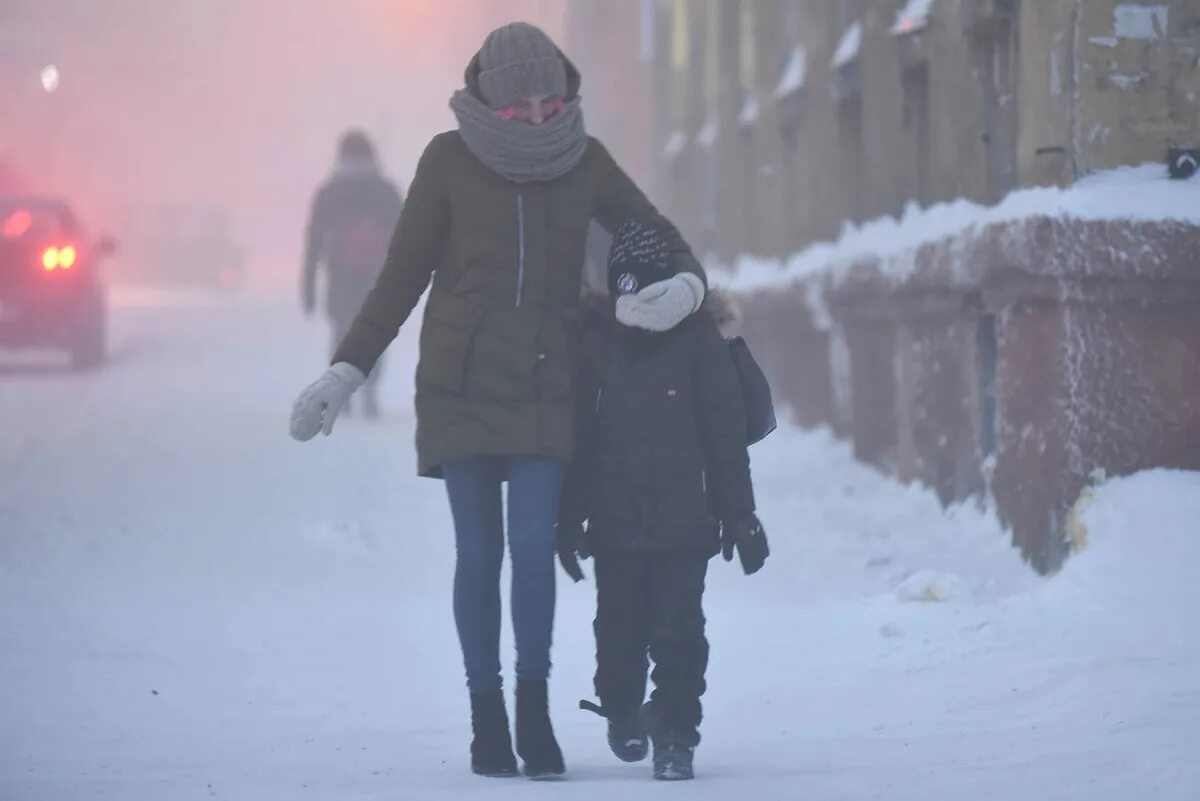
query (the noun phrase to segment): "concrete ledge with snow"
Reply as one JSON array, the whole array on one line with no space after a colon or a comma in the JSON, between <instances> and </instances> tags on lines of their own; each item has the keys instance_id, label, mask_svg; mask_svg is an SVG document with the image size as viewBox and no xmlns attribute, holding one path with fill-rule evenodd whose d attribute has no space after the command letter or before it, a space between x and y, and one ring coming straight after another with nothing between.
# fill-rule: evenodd
<instances>
[{"instance_id":1,"label":"concrete ledge with snow","mask_svg":"<svg viewBox=\"0 0 1200 801\"><path fill-rule=\"evenodd\" d=\"M903 217L847 227L838 241L809 248L784 263L745 259L734 266L727 281L741 293L747 337L760 353L774 382L802 425L829 425L854 441L856 455L906 480L924 481L946 504L989 493L1026 557L1041 572L1057 570L1067 554L1063 532L1068 511L1096 474L1124 475L1153 467L1200 469L1200 319L1193 311L1200 302L1200 183L1170 180L1161 164L1097 174L1068 189L1019 190L994 208L961 202L908 211Z\"/></svg>"}]
</instances>

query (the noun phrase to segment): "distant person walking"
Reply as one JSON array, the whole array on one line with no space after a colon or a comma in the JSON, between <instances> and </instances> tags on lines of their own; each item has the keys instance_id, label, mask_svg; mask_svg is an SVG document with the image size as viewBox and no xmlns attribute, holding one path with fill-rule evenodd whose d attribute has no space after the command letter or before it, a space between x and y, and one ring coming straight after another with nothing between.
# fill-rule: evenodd
<instances>
[{"instance_id":1,"label":"distant person walking","mask_svg":"<svg viewBox=\"0 0 1200 801\"><path fill-rule=\"evenodd\" d=\"M311 315L317 307L317 272L323 266L325 270L325 311L332 325L334 349L342 341L376 281L387 254L388 243L404 204L400 190L382 174L373 145L361 131L349 131L341 138L333 173L317 192L308 223L302 277L302 303L305 314ZM364 384L363 413L368 418L376 418L379 413L377 390L382 365L374 364Z\"/></svg>"},{"instance_id":2,"label":"distant person walking","mask_svg":"<svg viewBox=\"0 0 1200 801\"><path fill-rule=\"evenodd\" d=\"M506 537L501 490L507 482L507 538L512 561L511 609L516 647L516 749L530 778L557 777L565 765L549 719L547 693L555 599L555 537L565 465L574 455L573 343L578 332L581 282L588 226L594 218L610 233L631 216L654 225L665 240L665 279L623 299L617 314L624 324L657 331L670 330L699 308L707 291L702 270L676 228L663 218L598 141L586 135L580 103L580 73L543 32L530 24L514 23L492 32L466 70L464 87L449 101L459 127L435 137L422 155L380 278L336 352L331 368L301 395L293 409L292 435L301 441L331 430L340 408L363 381L432 282L422 324L416 381L417 451L420 475L444 478L454 520L457 550L453 608L466 670L472 718L471 766L481 776L511 776L517 773L503 693L499 647L501 624L500 575Z\"/></svg>"}]
</instances>

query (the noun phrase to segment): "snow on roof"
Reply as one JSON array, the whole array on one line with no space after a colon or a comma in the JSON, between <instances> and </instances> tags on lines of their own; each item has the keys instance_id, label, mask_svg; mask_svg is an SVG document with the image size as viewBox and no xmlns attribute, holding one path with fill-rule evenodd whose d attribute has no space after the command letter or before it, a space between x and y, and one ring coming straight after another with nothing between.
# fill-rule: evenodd
<instances>
[{"instance_id":1,"label":"snow on roof","mask_svg":"<svg viewBox=\"0 0 1200 801\"><path fill-rule=\"evenodd\" d=\"M749 126L753 125L758 121L760 114L760 106L756 93L748 93L738 117L738 122L744 126Z\"/></svg>"},{"instance_id":2,"label":"snow on roof","mask_svg":"<svg viewBox=\"0 0 1200 801\"><path fill-rule=\"evenodd\" d=\"M854 62L858 57L861 49L863 29L861 21L856 21L845 31L838 44L830 65L835 69L840 69Z\"/></svg>"},{"instance_id":3,"label":"snow on roof","mask_svg":"<svg viewBox=\"0 0 1200 801\"><path fill-rule=\"evenodd\" d=\"M1164 38L1167 30L1168 16L1168 8L1166 4L1145 5L1127 3L1117 5L1114 10L1114 30L1117 38L1155 40Z\"/></svg>"},{"instance_id":4,"label":"snow on roof","mask_svg":"<svg viewBox=\"0 0 1200 801\"><path fill-rule=\"evenodd\" d=\"M718 140L720 136L720 125L717 116L714 114L708 117L705 123L696 136L695 143L702 147L712 147Z\"/></svg>"},{"instance_id":5,"label":"snow on roof","mask_svg":"<svg viewBox=\"0 0 1200 801\"><path fill-rule=\"evenodd\" d=\"M773 94L776 99L785 97L803 88L806 82L807 54L805 48L801 46L796 46L793 51L782 73L780 81Z\"/></svg>"},{"instance_id":6,"label":"snow on roof","mask_svg":"<svg viewBox=\"0 0 1200 801\"><path fill-rule=\"evenodd\" d=\"M906 4L897 14L894 24L890 31L891 35L903 35L918 32L928 26L934 0L909 0Z\"/></svg>"},{"instance_id":7,"label":"snow on roof","mask_svg":"<svg viewBox=\"0 0 1200 801\"><path fill-rule=\"evenodd\" d=\"M663 156L669 160L673 160L682 154L687 145L687 135L680 129L675 129L668 138L663 149Z\"/></svg>"},{"instance_id":8,"label":"snow on roof","mask_svg":"<svg viewBox=\"0 0 1200 801\"><path fill-rule=\"evenodd\" d=\"M996 206L986 207L962 199L923 209L912 203L899 218L885 217L859 225L846 224L837 240L815 244L785 260L744 257L737 262L728 287L736 291L750 291L781 286L831 273L837 283L856 260L874 257L887 262L885 268L900 280L917 250L924 245L969 234L993 224L1044 216L1084 220L1175 221L1200 226L1200 179L1170 180L1163 165L1153 163L1137 167L1126 167L1089 176L1069 188L1033 188L1015 191Z\"/></svg>"}]
</instances>

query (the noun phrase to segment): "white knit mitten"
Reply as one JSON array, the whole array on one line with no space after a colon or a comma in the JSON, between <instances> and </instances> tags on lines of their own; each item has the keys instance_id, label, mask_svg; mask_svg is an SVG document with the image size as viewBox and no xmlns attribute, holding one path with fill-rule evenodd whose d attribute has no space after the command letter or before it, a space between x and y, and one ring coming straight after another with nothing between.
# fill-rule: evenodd
<instances>
[{"instance_id":1,"label":"white knit mitten","mask_svg":"<svg viewBox=\"0 0 1200 801\"><path fill-rule=\"evenodd\" d=\"M616 318L624 326L640 328L654 332L663 332L673 328L701 307L705 294L704 282L692 273L681 273L670 278L650 285L636 293L619 297L616 302Z\"/></svg>"},{"instance_id":2,"label":"white knit mitten","mask_svg":"<svg viewBox=\"0 0 1200 801\"><path fill-rule=\"evenodd\" d=\"M308 441L322 431L326 436L331 433L338 414L353 393L365 382L366 378L360 370L347 362L338 362L327 369L321 377L304 390L294 404L290 424L291 437L299 441Z\"/></svg>"}]
</instances>

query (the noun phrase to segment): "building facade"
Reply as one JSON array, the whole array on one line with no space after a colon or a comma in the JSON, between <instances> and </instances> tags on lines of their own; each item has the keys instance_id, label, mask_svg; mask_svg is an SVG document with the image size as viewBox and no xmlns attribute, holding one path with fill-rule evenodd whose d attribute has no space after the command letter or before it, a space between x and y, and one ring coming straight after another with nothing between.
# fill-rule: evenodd
<instances>
[{"instance_id":1,"label":"building facade","mask_svg":"<svg viewBox=\"0 0 1200 801\"><path fill-rule=\"evenodd\" d=\"M651 0L578 0L569 4L568 41L573 51L600 52L609 68L588 99L600 119L623 119L609 108L625 109L620 150L636 153L639 170L653 162L656 193L700 248L727 258L742 253L779 256L836 236L843 223L899 214L909 202L924 205L961 198L992 204L1017 187L1068 184L1096 170L1165 159L1168 146L1200 146L1200 0Z\"/></svg>"}]
</instances>

